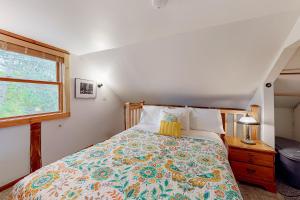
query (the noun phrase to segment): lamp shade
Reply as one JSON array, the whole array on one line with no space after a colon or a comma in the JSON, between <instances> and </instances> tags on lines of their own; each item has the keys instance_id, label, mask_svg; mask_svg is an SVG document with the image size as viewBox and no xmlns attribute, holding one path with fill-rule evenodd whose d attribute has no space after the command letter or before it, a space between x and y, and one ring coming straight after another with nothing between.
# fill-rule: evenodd
<instances>
[{"instance_id":1,"label":"lamp shade","mask_svg":"<svg viewBox=\"0 0 300 200\"><path fill-rule=\"evenodd\" d=\"M245 116L240 118L238 122L238 123L242 124L251 125L259 125L260 123L256 121L256 119L254 117L250 116L248 114Z\"/></svg>"}]
</instances>

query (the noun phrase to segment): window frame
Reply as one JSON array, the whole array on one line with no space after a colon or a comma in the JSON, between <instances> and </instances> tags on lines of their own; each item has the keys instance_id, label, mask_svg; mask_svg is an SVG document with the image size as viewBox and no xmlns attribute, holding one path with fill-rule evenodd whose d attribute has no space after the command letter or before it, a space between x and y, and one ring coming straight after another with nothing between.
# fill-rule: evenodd
<instances>
[{"instance_id":1,"label":"window frame","mask_svg":"<svg viewBox=\"0 0 300 200\"><path fill-rule=\"evenodd\" d=\"M69 58L69 54L67 51L28 38L5 31L0 29L0 42L8 43L25 49L25 52L29 49L33 51L38 52L45 55L62 58L64 67L62 72L62 62L56 59L56 81L48 81L36 80L24 79L5 77L0 77L0 81L10 82L31 83L36 84L57 85L58 89L58 104L59 108L58 111L26 115L8 117L4 118L0 118L0 128L28 124L50 120L58 119L68 117L70 117L70 93ZM20 53L21 52L11 50L7 50L7 51ZM27 55L31 56L41 58L40 56L36 56L29 54ZM26 55L26 53L23 53L22 54Z\"/></svg>"}]
</instances>

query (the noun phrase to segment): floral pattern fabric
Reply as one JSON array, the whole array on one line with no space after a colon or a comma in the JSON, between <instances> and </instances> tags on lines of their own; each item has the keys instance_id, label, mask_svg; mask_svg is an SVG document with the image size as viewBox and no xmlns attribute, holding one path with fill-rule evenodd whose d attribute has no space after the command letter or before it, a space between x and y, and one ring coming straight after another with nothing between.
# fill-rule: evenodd
<instances>
[{"instance_id":1,"label":"floral pattern fabric","mask_svg":"<svg viewBox=\"0 0 300 200\"><path fill-rule=\"evenodd\" d=\"M224 199L233 200L242 198L230 167L224 146L217 141L205 139L183 138L177 139L137 129L130 129L121 133L102 143L98 144L62 159L40 169L26 177L15 185L12 192L11 198L15 200L27 199L36 200L44 199L49 200L53 199L72 200L76 199L93 200L99 199L112 200L135 199L143 200L152 199L184 200L195 199L201 200L208 199L214 199L219 200Z\"/></svg>"},{"instance_id":2,"label":"floral pattern fabric","mask_svg":"<svg viewBox=\"0 0 300 200\"><path fill-rule=\"evenodd\" d=\"M176 115L163 111L163 115L161 120L163 121L170 122L178 122L178 119Z\"/></svg>"}]
</instances>

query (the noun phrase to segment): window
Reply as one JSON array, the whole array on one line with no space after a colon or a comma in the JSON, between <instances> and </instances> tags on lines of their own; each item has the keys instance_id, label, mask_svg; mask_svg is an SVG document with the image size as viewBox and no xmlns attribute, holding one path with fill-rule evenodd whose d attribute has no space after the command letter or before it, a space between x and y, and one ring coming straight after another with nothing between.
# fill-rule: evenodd
<instances>
[{"instance_id":1,"label":"window","mask_svg":"<svg viewBox=\"0 0 300 200\"><path fill-rule=\"evenodd\" d=\"M60 112L59 104L60 84L58 74L58 63L53 61L48 60L12 52L1 50L0 51L0 111L1 109L0 118L38 114L44 113Z\"/></svg>"},{"instance_id":2,"label":"window","mask_svg":"<svg viewBox=\"0 0 300 200\"><path fill-rule=\"evenodd\" d=\"M39 121L57 118L54 116L66 116L64 114L69 113L69 95L68 82L63 79L68 78L68 71L65 65L66 58L69 56L64 52L59 52L52 48L44 48L46 47L52 47L39 42L40 45L36 45L38 42L31 43L14 37L13 40L5 35L3 35L0 30L0 125L9 120L10 124L14 124L18 125L18 123L11 123L12 120L22 120L22 124L29 123L33 120ZM49 118L46 116L52 116ZM26 119L25 121L21 119Z\"/></svg>"}]
</instances>

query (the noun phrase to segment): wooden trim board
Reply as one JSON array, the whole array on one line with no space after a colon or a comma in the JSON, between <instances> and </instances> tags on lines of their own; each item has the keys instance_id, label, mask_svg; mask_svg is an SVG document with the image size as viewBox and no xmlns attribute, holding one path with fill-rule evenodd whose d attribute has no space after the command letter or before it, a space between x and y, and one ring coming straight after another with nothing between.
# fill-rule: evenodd
<instances>
[{"instance_id":1,"label":"wooden trim board","mask_svg":"<svg viewBox=\"0 0 300 200\"><path fill-rule=\"evenodd\" d=\"M25 116L11 118L1 119L0 122L0 128L2 128L14 126L18 126L28 124L37 123L35 122L40 122L48 120L52 120L65 118L70 117L70 113L68 112L64 113L51 113L39 115Z\"/></svg>"},{"instance_id":2,"label":"wooden trim board","mask_svg":"<svg viewBox=\"0 0 300 200\"><path fill-rule=\"evenodd\" d=\"M37 122L30 125L30 171L31 173L35 171L40 168L41 168L42 164L41 155L41 122Z\"/></svg>"},{"instance_id":3,"label":"wooden trim board","mask_svg":"<svg viewBox=\"0 0 300 200\"><path fill-rule=\"evenodd\" d=\"M28 176L26 175L24 176L23 176L6 184L0 187L0 192L1 192L8 189L13 186L22 179L26 176Z\"/></svg>"},{"instance_id":4,"label":"wooden trim board","mask_svg":"<svg viewBox=\"0 0 300 200\"><path fill-rule=\"evenodd\" d=\"M71 54L69 52L63 49L50 45L46 44L42 42L25 37L11 32L1 29L0 30L0 34L2 34L16 39L21 40L25 42L31 43L35 45L37 45L41 47L47 48L52 50L67 54Z\"/></svg>"},{"instance_id":5,"label":"wooden trim board","mask_svg":"<svg viewBox=\"0 0 300 200\"><path fill-rule=\"evenodd\" d=\"M274 93L274 96L287 96L296 97L300 97L300 93L293 93L289 92L291 93Z\"/></svg>"},{"instance_id":6,"label":"wooden trim board","mask_svg":"<svg viewBox=\"0 0 300 200\"><path fill-rule=\"evenodd\" d=\"M43 81L37 80L21 79L12 78L0 77L0 81L8 82L12 82L27 83L41 84L54 85L60 85L60 83L59 82Z\"/></svg>"},{"instance_id":7,"label":"wooden trim board","mask_svg":"<svg viewBox=\"0 0 300 200\"><path fill-rule=\"evenodd\" d=\"M300 72L282 72L284 73L280 73L280 75L300 75Z\"/></svg>"}]
</instances>

